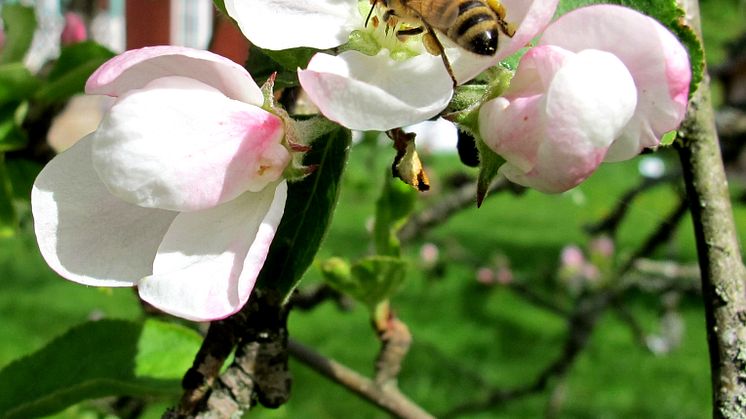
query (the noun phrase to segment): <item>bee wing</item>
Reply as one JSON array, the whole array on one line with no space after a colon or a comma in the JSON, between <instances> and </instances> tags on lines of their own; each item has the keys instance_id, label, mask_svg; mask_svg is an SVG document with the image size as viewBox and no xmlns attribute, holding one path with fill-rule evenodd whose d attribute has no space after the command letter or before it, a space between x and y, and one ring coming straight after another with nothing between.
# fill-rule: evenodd
<instances>
[{"instance_id":1,"label":"bee wing","mask_svg":"<svg viewBox=\"0 0 746 419\"><path fill-rule=\"evenodd\" d=\"M407 6L418 14L422 20L431 26L442 31L446 31L457 20L459 11L459 2L452 0L408 0L406 3Z\"/></svg>"}]
</instances>

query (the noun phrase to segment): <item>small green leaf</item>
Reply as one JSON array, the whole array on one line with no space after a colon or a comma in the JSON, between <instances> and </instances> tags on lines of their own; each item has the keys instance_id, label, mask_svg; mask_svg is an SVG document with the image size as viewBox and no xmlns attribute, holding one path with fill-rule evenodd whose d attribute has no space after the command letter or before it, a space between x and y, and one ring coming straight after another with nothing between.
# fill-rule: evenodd
<instances>
[{"instance_id":1,"label":"small green leaf","mask_svg":"<svg viewBox=\"0 0 746 419\"><path fill-rule=\"evenodd\" d=\"M17 232L18 220L17 215L13 203L13 195L11 183L6 170L4 156L0 153L0 238L13 236Z\"/></svg>"},{"instance_id":2,"label":"small green leaf","mask_svg":"<svg viewBox=\"0 0 746 419\"><path fill-rule=\"evenodd\" d=\"M346 164L351 138L350 130L336 126L332 130L314 141L304 160L304 165L316 165L316 170L301 181L289 184L288 197L283 217L273 241L266 261L257 281L257 287L278 292L284 297L293 290L312 261L330 224L331 218L338 199L342 172Z\"/></svg>"},{"instance_id":3,"label":"small green leaf","mask_svg":"<svg viewBox=\"0 0 746 419\"><path fill-rule=\"evenodd\" d=\"M17 62L0 65L0 105L4 105L11 102L16 102L27 99L35 91L38 86L39 82L25 66L23 63Z\"/></svg>"},{"instance_id":4,"label":"small green leaf","mask_svg":"<svg viewBox=\"0 0 746 419\"><path fill-rule=\"evenodd\" d=\"M147 377L161 379L172 379L179 380L191 366L202 340L201 336L194 330L178 324L150 319L146 321L138 342L138 350L135 362L135 376L140 377Z\"/></svg>"},{"instance_id":5,"label":"small green leaf","mask_svg":"<svg viewBox=\"0 0 746 419\"><path fill-rule=\"evenodd\" d=\"M4 25L6 36L4 47L0 51L0 64L22 61L31 45L37 22L33 8L16 4L7 4L2 7L2 18Z\"/></svg>"},{"instance_id":6,"label":"small green leaf","mask_svg":"<svg viewBox=\"0 0 746 419\"><path fill-rule=\"evenodd\" d=\"M197 333L182 326L151 320L142 324L112 319L86 323L74 328L31 355L11 363L0 372L0 417L6 419L34 417L48 415L86 399L115 395L176 396L182 391L178 378L189 368L202 340Z\"/></svg>"},{"instance_id":7,"label":"small green leaf","mask_svg":"<svg viewBox=\"0 0 746 419\"><path fill-rule=\"evenodd\" d=\"M0 152L6 152L20 149L26 146L28 139L26 132L21 129L19 119L19 109L24 110L23 104L15 103L11 103L0 106Z\"/></svg>"},{"instance_id":8,"label":"small green leaf","mask_svg":"<svg viewBox=\"0 0 746 419\"><path fill-rule=\"evenodd\" d=\"M669 146L673 143L677 136L677 131L673 130L675 131L670 131L664 134L661 139L660 144L662 146Z\"/></svg>"},{"instance_id":9,"label":"small green leaf","mask_svg":"<svg viewBox=\"0 0 746 419\"><path fill-rule=\"evenodd\" d=\"M406 262L397 257L385 256L370 256L355 263L350 267L345 262L338 258L329 259L322 264L322 273L325 279L330 286L364 304L372 311L381 302L391 297L398 289L405 279L406 269Z\"/></svg>"},{"instance_id":10,"label":"small green leaf","mask_svg":"<svg viewBox=\"0 0 746 419\"><path fill-rule=\"evenodd\" d=\"M418 192L408 185L395 179L386 174L381 194L376 203L376 214L374 230L374 240L377 254L381 255L398 256L400 252L400 246L396 234L409 215L413 211L417 198Z\"/></svg>"},{"instance_id":11,"label":"small green leaf","mask_svg":"<svg viewBox=\"0 0 746 419\"><path fill-rule=\"evenodd\" d=\"M92 41L87 41L68 46L63 48L59 58L55 63L45 84L36 92L35 99L47 102L62 102L75 94L83 92L86 81L97 68L115 55L112 51Z\"/></svg>"},{"instance_id":12,"label":"small green leaf","mask_svg":"<svg viewBox=\"0 0 746 419\"><path fill-rule=\"evenodd\" d=\"M29 201L32 187L34 181L43 167L42 165L34 161L17 158L9 159L5 162L8 177L12 186L13 198L19 200Z\"/></svg>"}]
</instances>

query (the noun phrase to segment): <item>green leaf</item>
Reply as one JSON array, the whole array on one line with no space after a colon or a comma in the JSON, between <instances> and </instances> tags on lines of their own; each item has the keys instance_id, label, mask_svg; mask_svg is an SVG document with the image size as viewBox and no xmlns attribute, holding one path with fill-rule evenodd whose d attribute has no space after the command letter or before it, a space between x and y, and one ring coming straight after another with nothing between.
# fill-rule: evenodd
<instances>
[{"instance_id":1,"label":"green leaf","mask_svg":"<svg viewBox=\"0 0 746 419\"><path fill-rule=\"evenodd\" d=\"M380 196L376 203L376 214L374 230L374 240L377 254L381 255L398 256L400 253L400 248L399 241L396 235L399 229L413 210L417 199L418 192L408 185L393 178L387 170L387 175L383 176L385 180L383 186Z\"/></svg>"},{"instance_id":2,"label":"green leaf","mask_svg":"<svg viewBox=\"0 0 746 419\"><path fill-rule=\"evenodd\" d=\"M86 323L74 328L51 342L40 350L5 367L0 373L0 415L3 419L36 417L53 413L86 399L117 395L166 396L177 396L181 391L179 379L189 367L201 343L201 337L195 332L182 326L150 320L143 324L116 320L103 320Z\"/></svg>"},{"instance_id":3,"label":"green leaf","mask_svg":"<svg viewBox=\"0 0 746 419\"><path fill-rule=\"evenodd\" d=\"M333 129L312 143L312 148L305 157L304 164L317 166L312 174L300 181L289 184L288 197L283 217L271 246L267 259L257 281L257 286L264 289L278 291L284 298L293 290L312 261L330 224L331 218L338 199L342 172L346 164L351 138L350 130L335 125Z\"/></svg>"},{"instance_id":4,"label":"green leaf","mask_svg":"<svg viewBox=\"0 0 746 419\"><path fill-rule=\"evenodd\" d=\"M23 63L18 62L0 65L0 106L10 102L17 102L28 98L37 88L39 82L25 66Z\"/></svg>"},{"instance_id":5,"label":"green leaf","mask_svg":"<svg viewBox=\"0 0 746 419\"><path fill-rule=\"evenodd\" d=\"M11 159L5 161L7 173L13 192L13 198L19 200L30 201L30 196L33 183L36 178L43 167L41 164L30 160L15 158Z\"/></svg>"},{"instance_id":6,"label":"green leaf","mask_svg":"<svg viewBox=\"0 0 746 419\"><path fill-rule=\"evenodd\" d=\"M17 4L7 4L2 7L2 16L6 37L4 46L0 51L0 64L22 61L26 53L31 45L37 22L33 8L24 6Z\"/></svg>"},{"instance_id":7,"label":"green leaf","mask_svg":"<svg viewBox=\"0 0 746 419\"><path fill-rule=\"evenodd\" d=\"M55 63L45 84L36 92L35 99L47 102L59 102L64 101L75 94L83 92L86 81L97 68L115 55L112 51L92 41L86 41L68 46L62 49L59 59Z\"/></svg>"},{"instance_id":8,"label":"green leaf","mask_svg":"<svg viewBox=\"0 0 746 419\"><path fill-rule=\"evenodd\" d=\"M0 238L13 236L17 232L18 220L17 215L13 203L13 196L11 183L6 170L4 156L0 153ZM2 386L0 383L0 390ZM3 394L1 390L0 394Z\"/></svg>"},{"instance_id":9,"label":"green leaf","mask_svg":"<svg viewBox=\"0 0 746 419\"><path fill-rule=\"evenodd\" d=\"M28 139L26 132L21 129L20 125L22 118L19 118L19 111L24 111L26 107L22 104L16 103L10 103L0 107L0 152L6 152L20 149L26 146Z\"/></svg>"},{"instance_id":10,"label":"green leaf","mask_svg":"<svg viewBox=\"0 0 746 419\"><path fill-rule=\"evenodd\" d=\"M330 286L360 302L366 304L372 311L381 302L391 297L398 289L405 279L406 267L406 262L397 257L385 256L371 256L354 263L351 267L339 258L332 258L324 262L321 267L324 278Z\"/></svg>"},{"instance_id":11,"label":"green leaf","mask_svg":"<svg viewBox=\"0 0 746 419\"><path fill-rule=\"evenodd\" d=\"M686 24L685 13L674 0L609 0L605 1L589 0L561 0L556 13L560 15L578 7L593 4L616 4L632 8L654 18L670 29L682 43L688 52L692 70L692 79L690 85L690 95L695 91L703 77L704 69L704 53L701 41L691 27Z\"/></svg>"},{"instance_id":12,"label":"green leaf","mask_svg":"<svg viewBox=\"0 0 746 419\"><path fill-rule=\"evenodd\" d=\"M299 84L297 76L297 68L305 68L311 57L317 50L310 48L296 48L278 51L264 50L252 45L250 51L246 67L255 79L259 81L266 80L272 73L277 72L277 77L275 83L276 88L295 86Z\"/></svg>"}]
</instances>

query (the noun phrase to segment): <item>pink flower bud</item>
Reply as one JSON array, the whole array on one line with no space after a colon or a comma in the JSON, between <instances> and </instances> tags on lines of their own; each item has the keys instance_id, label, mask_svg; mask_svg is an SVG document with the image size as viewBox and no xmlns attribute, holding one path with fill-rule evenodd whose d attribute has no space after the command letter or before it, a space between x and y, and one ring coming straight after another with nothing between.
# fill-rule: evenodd
<instances>
[{"instance_id":1,"label":"pink flower bud","mask_svg":"<svg viewBox=\"0 0 746 419\"><path fill-rule=\"evenodd\" d=\"M486 267L482 267L477 270L476 275L476 279L480 284L487 285L491 285L495 283L496 279L495 272L490 268Z\"/></svg>"},{"instance_id":2,"label":"pink flower bud","mask_svg":"<svg viewBox=\"0 0 746 419\"><path fill-rule=\"evenodd\" d=\"M420 252L420 257L423 263L426 267L430 267L434 266L437 262L439 257L439 249L436 244L430 243L426 243L421 246Z\"/></svg>"},{"instance_id":3,"label":"pink flower bud","mask_svg":"<svg viewBox=\"0 0 746 419\"><path fill-rule=\"evenodd\" d=\"M560 258L561 264L563 269L570 269L574 271L581 270L585 262L585 258L581 250L578 246L572 245L568 245L563 248L561 254Z\"/></svg>"},{"instance_id":4,"label":"pink flower bud","mask_svg":"<svg viewBox=\"0 0 746 419\"><path fill-rule=\"evenodd\" d=\"M79 14L72 12L67 12L65 15L65 25L61 35L61 44L65 46L84 41L88 38L85 23Z\"/></svg>"},{"instance_id":5,"label":"pink flower bud","mask_svg":"<svg viewBox=\"0 0 746 419\"><path fill-rule=\"evenodd\" d=\"M592 254L601 256L605 258L609 258L613 256L615 248L614 243L610 237L606 236L601 236L592 240L590 244L590 250Z\"/></svg>"}]
</instances>

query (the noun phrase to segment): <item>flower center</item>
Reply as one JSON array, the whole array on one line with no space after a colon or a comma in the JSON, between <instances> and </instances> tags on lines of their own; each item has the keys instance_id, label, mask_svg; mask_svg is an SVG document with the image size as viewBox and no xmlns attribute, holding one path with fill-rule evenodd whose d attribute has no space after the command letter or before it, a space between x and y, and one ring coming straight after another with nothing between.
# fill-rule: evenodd
<instances>
[{"instance_id":1,"label":"flower center","mask_svg":"<svg viewBox=\"0 0 746 419\"><path fill-rule=\"evenodd\" d=\"M395 18L389 18L386 22L384 19L385 9L377 4L371 5L369 0L360 0L358 6L364 24L363 28L352 32L346 49L352 49L357 50L367 55L376 55L382 49L388 50L392 60L405 60L421 54L425 52L421 34L401 35L404 30L418 28L411 23L399 21Z\"/></svg>"}]
</instances>

